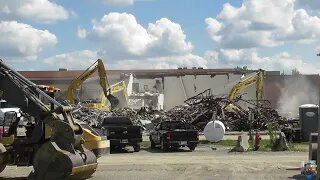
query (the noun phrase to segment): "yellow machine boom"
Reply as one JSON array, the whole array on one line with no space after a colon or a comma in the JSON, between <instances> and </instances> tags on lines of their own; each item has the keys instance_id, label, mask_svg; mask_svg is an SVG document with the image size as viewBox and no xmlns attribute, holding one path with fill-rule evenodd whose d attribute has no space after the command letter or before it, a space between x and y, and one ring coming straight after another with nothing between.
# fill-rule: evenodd
<instances>
[{"instance_id":1,"label":"yellow machine boom","mask_svg":"<svg viewBox=\"0 0 320 180\"><path fill-rule=\"evenodd\" d=\"M229 99L235 100L238 95L240 91L246 88L255 83L256 83L256 99L258 100L262 100L263 96L264 78L264 71L260 69L254 76L251 76L243 79L238 83L234 86L233 87L229 95Z\"/></svg>"},{"instance_id":2,"label":"yellow machine boom","mask_svg":"<svg viewBox=\"0 0 320 180\"><path fill-rule=\"evenodd\" d=\"M128 98L127 91L127 87L125 83L125 81L120 81L120 82L113 84L110 86L109 85L108 92L113 95L119 92L122 92L124 96L126 101L126 105L128 105ZM103 96L102 99L101 103L104 104L106 104L105 100L107 99Z\"/></svg>"},{"instance_id":3,"label":"yellow machine boom","mask_svg":"<svg viewBox=\"0 0 320 180\"><path fill-rule=\"evenodd\" d=\"M98 71L99 78L100 78L99 82L101 87L102 87L104 95L109 101L111 105L111 110L119 104L119 100L115 97L111 95L108 91L109 84L107 79L105 67L102 60L100 59L99 59L94 63L79 76L72 81L68 88L67 93L67 99L70 104L74 104L74 91L82 85L85 80L86 80L92 75L96 72Z\"/></svg>"}]
</instances>

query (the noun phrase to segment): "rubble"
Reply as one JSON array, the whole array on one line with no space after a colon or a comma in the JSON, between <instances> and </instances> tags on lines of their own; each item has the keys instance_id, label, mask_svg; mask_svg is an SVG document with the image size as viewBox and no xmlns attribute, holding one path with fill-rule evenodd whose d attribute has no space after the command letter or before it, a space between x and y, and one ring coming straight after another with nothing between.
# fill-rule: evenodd
<instances>
[{"instance_id":1,"label":"rubble","mask_svg":"<svg viewBox=\"0 0 320 180\"><path fill-rule=\"evenodd\" d=\"M216 96L212 95L211 91L212 90L208 89L203 92L185 101L185 104L176 107L170 110L166 114L168 118L175 120L180 120L188 122L196 126L199 130L203 130L206 124L213 119L216 119L224 123L228 130L239 131L248 131L253 129L258 130L265 130L268 123L274 122L280 126L287 124L287 119L282 117L278 114L276 110L270 107L268 101L249 101L241 99L241 96L235 100L231 100L225 96ZM253 114L253 118L249 118L250 114Z\"/></svg>"},{"instance_id":2,"label":"rubble","mask_svg":"<svg viewBox=\"0 0 320 180\"><path fill-rule=\"evenodd\" d=\"M73 112L73 116L77 119L85 122L91 126L96 126L100 124L104 118L104 117L113 116L125 116L130 118L134 125L139 125L144 128L145 124L143 121L148 120L154 122L156 122L159 117L163 117L165 116L164 111L152 110L148 108L144 107L139 110L135 110L130 108L119 108L115 109L112 111L104 111L95 109L91 109L86 107L80 107L75 109Z\"/></svg>"},{"instance_id":3,"label":"rubble","mask_svg":"<svg viewBox=\"0 0 320 180\"><path fill-rule=\"evenodd\" d=\"M262 130L267 129L266 125L272 123L280 127L288 124L288 120L285 118L280 116L277 111L269 106L271 104L267 101L253 101L243 100L240 95L236 100L231 100L226 96L217 96L213 95L210 89L208 89L197 95L186 100L184 104L175 107L167 111L161 110L156 110L146 107L136 110L129 108L119 108L112 111L113 112L104 111L81 109L75 112L75 117L88 123L89 124L96 124L105 116L128 116L133 122L133 124L142 126L141 120L149 120L156 124L165 120L175 120L188 122L192 124L197 128L202 131L208 122L214 119L222 121L228 130L237 131Z\"/></svg>"}]
</instances>

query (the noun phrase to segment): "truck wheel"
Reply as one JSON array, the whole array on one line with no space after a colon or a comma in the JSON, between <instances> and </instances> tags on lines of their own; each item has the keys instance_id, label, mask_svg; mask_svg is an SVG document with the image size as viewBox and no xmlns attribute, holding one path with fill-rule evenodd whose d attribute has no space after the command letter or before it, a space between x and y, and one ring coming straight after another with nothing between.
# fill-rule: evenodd
<instances>
[{"instance_id":1,"label":"truck wheel","mask_svg":"<svg viewBox=\"0 0 320 180\"><path fill-rule=\"evenodd\" d=\"M150 138L150 140L151 146L150 144L151 148L151 149L155 148L155 144L153 140Z\"/></svg>"},{"instance_id":2,"label":"truck wheel","mask_svg":"<svg viewBox=\"0 0 320 180\"><path fill-rule=\"evenodd\" d=\"M194 151L196 147L196 145L190 145L188 146L190 150L190 151Z\"/></svg>"},{"instance_id":3,"label":"truck wheel","mask_svg":"<svg viewBox=\"0 0 320 180\"><path fill-rule=\"evenodd\" d=\"M139 152L141 148L140 143L138 143L134 145L133 146L135 152Z\"/></svg>"},{"instance_id":4,"label":"truck wheel","mask_svg":"<svg viewBox=\"0 0 320 180\"><path fill-rule=\"evenodd\" d=\"M168 150L168 145L165 144L163 139L161 139L161 150L164 151Z\"/></svg>"}]
</instances>

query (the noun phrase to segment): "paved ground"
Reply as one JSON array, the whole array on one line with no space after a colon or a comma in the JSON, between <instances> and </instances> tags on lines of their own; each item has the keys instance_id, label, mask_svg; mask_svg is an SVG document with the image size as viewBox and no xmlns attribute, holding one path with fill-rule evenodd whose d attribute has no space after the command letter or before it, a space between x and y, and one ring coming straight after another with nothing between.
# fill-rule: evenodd
<instances>
[{"instance_id":1,"label":"paved ground","mask_svg":"<svg viewBox=\"0 0 320 180\"><path fill-rule=\"evenodd\" d=\"M307 159L307 152L259 152L237 153L228 153L228 149L222 147L212 151L209 145L202 145L193 152L189 152L187 149L174 152L163 153L159 150L151 151L149 148L138 153L132 153L132 151L126 153L112 154L110 156L99 159L99 168L91 179L101 179L108 176L108 179L231 179L237 180L240 179L288 179L304 179L297 175L301 172L296 168L299 168L301 161Z\"/></svg>"},{"instance_id":2,"label":"paved ground","mask_svg":"<svg viewBox=\"0 0 320 180\"><path fill-rule=\"evenodd\" d=\"M299 170L300 162L307 159L307 152L258 152L236 153L228 153L228 149L224 147L217 147L217 150L212 150L210 145L201 145L193 152L189 152L186 148L175 152L170 152L164 153L159 150L144 149L137 153L133 153L132 149L107 156L98 159L99 165L97 170L91 178L93 180L108 179L128 179L132 180L139 179L198 179L211 179L215 180L226 179L232 180L245 179L259 180L260 179L303 179L299 175ZM27 176L31 169L22 167L7 167L5 171L0 176L4 179L23 179Z\"/></svg>"}]
</instances>

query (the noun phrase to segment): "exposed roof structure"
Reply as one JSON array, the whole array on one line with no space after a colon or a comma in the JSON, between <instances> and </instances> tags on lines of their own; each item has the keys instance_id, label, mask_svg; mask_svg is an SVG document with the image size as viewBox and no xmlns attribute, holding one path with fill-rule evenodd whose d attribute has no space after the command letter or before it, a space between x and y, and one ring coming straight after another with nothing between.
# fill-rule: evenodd
<instances>
[{"instance_id":1,"label":"exposed roof structure","mask_svg":"<svg viewBox=\"0 0 320 180\"><path fill-rule=\"evenodd\" d=\"M150 78L155 77L172 76L193 75L216 75L220 74L237 73L241 73L240 71L232 68L226 69L209 69L196 68L192 69L152 69L130 70L107 70L108 75L115 75L128 74L132 73L136 75L134 76L141 77L146 77ZM73 78L78 76L84 71L82 70L72 70L68 71L19 71L22 75L28 78Z\"/></svg>"}]
</instances>

